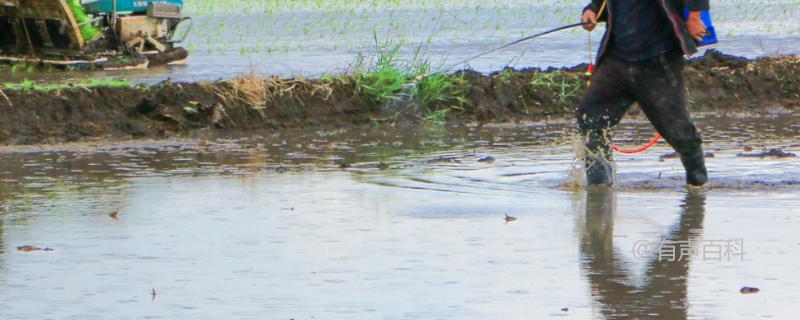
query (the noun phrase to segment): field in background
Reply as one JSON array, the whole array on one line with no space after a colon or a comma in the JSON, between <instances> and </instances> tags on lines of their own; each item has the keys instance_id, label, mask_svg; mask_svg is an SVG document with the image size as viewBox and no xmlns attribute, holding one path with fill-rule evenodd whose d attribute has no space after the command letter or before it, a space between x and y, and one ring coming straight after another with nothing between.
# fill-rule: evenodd
<instances>
[{"instance_id":1,"label":"field in background","mask_svg":"<svg viewBox=\"0 0 800 320\"><path fill-rule=\"evenodd\" d=\"M375 49L375 39L382 43L403 44L403 55L413 55L417 49L435 65L456 61L522 36L560 25L577 21L586 0L498 1L411 0L407 1L373 0L262 1L250 0L187 0L186 13L195 19L195 27L185 46L192 52L188 66L129 72L36 74L23 71L0 73L0 80L44 79L78 77L122 77L132 81L155 82L168 78L181 81L212 80L246 74L317 77L346 70L360 54L371 54ZM714 19L722 42L716 47L724 52L752 57L768 54L788 54L800 52L800 21L800 0L712 1ZM496 71L507 65L544 67L574 65L590 60L587 33L577 29L553 35L484 57L471 63L470 67L483 72ZM601 34L595 31L591 40L596 44Z\"/></svg>"}]
</instances>

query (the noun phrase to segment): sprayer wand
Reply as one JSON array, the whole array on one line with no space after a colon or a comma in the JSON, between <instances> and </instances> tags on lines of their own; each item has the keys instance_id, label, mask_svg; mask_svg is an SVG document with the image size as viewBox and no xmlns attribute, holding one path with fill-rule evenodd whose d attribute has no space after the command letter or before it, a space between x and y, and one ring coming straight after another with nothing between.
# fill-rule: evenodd
<instances>
[{"instance_id":1,"label":"sprayer wand","mask_svg":"<svg viewBox=\"0 0 800 320\"><path fill-rule=\"evenodd\" d=\"M505 44L487 51L480 53L458 62L450 65L449 66L438 71L427 75L427 76L434 75L446 72L458 66L479 58L515 45L523 42L556 32L573 28L589 24L592 22L580 22L557 27L533 35L527 36Z\"/></svg>"}]
</instances>

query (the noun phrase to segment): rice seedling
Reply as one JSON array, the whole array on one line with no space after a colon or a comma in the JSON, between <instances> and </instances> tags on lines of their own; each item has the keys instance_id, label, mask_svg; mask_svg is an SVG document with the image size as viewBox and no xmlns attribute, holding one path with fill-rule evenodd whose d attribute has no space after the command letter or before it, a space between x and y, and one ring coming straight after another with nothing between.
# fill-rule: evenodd
<instances>
[{"instance_id":1,"label":"rice seedling","mask_svg":"<svg viewBox=\"0 0 800 320\"><path fill-rule=\"evenodd\" d=\"M478 41L493 44L532 32L537 29L575 21L586 0L568 0L564 1L546 0L534 2L518 0L493 1L417 0L402 1L382 0L281 0L263 1L241 0L194 0L187 3L187 11L196 17L202 36L192 42L200 51L218 54L289 56L305 52L316 52L332 49L337 52L364 52L371 45L364 35L376 32L399 43L414 45L430 40L434 46L445 47L461 44L474 44ZM800 0L790 0L746 2L742 0L714 3L714 12L721 30L733 30L730 36L774 34L788 35L799 33L795 17L800 13ZM557 37L574 40L572 57L582 57L585 33L575 29ZM524 48L509 50L509 56L518 55ZM566 65L584 61L573 58ZM430 38L429 30L438 30ZM521 63L529 62L536 55ZM442 19L435 19L442 13Z\"/></svg>"},{"instance_id":2,"label":"rice seedling","mask_svg":"<svg viewBox=\"0 0 800 320\"><path fill-rule=\"evenodd\" d=\"M98 28L87 22L89 22L91 19L85 12L79 0L67 0L66 2L72 11L76 21L79 25L84 23L88 23L86 24L80 26L80 33L84 40L88 42L93 40L100 36L101 32Z\"/></svg>"}]
</instances>

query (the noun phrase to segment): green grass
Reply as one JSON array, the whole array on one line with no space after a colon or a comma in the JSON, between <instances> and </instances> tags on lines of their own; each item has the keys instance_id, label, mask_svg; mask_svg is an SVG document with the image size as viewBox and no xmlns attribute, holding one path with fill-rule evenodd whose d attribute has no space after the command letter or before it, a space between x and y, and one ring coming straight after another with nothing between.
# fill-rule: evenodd
<instances>
[{"instance_id":1,"label":"green grass","mask_svg":"<svg viewBox=\"0 0 800 320\"><path fill-rule=\"evenodd\" d=\"M445 116L451 110L459 110L468 104L467 93L468 95L469 85L462 74L451 75L439 74L435 74L421 79L416 84L414 95L418 104L422 109L425 119L435 120L439 120ZM434 122L442 122L440 121L431 121Z\"/></svg>"},{"instance_id":2,"label":"green grass","mask_svg":"<svg viewBox=\"0 0 800 320\"><path fill-rule=\"evenodd\" d=\"M357 90L367 95L368 98L374 102L384 102L396 97L403 87L409 80L409 76L400 70L396 62L400 47L397 46L388 51L380 51L377 60L374 64L367 67L357 67L354 75ZM358 63L363 66L363 58L358 58L362 61Z\"/></svg>"},{"instance_id":3,"label":"green grass","mask_svg":"<svg viewBox=\"0 0 800 320\"><path fill-rule=\"evenodd\" d=\"M360 56L352 69L351 75L355 80L357 92L365 95L372 103L383 103L402 98L402 106L400 111L410 108L415 108L426 122L443 123L448 113L455 110L462 110L468 103L467 95L470 87L463 74L450 75L439 73L430 74L432 69L430 62L422 57L420 46L408 59L402 59L400 54L402 45L392 45L388 42L381 44L376 40L376 55L371 58Z\"/></svg>"},{"instance_id":4,"label":"green grass","mask_svg":"<svg viewBox=\"0 0 800 320\"><path fill-rule=\"evenodd\" d=\"M4 83L2 87L9 90L24 91L31 91L46 92L65 89L76 88L86 88L109 87L129 87L133 86L126 80L109 78L105 78L101 79L95 79L85 80L75 83L56 83L38 84L37 82L30 80L24 80L20 83Z\"/></svg>"},{"instance_id":5,"label":"green grass","mask_svg":"<svg viewBox=\"0 0 800 320\"><path fill-rule=\"evenodd\" d=\"M504 84L509 84L510 82L511 77L515 74L515 70L509 68L505 68L497 74L497 78Z\"/></svg>"},{"instance_id":6,"label":"green grass","mask_svg":"<svg viewBox=\"0 0 800 320\"><path fill-rule=\"evenodd\" d=\"M437 110L429 110L424 113L422 119L426 122L436 124L444 124L446 121L447 115L451 111L448 109L439 109Z\"/></svg>"},{"instance_id":7,"label":"green grass","mask_svg":"<svg viewBox=\"0 0 800 320\"><path fill-rule=\"evenodd\" d=\"M530 84L533 87L537 89L546 89L555 91L556 101L566 104L577 98L582 90L587 86L586 81L575 75L569 75L557 70L549 72L538 72L534 74Z\"/></svg>"},{"instance_id":8,"label":"green grass","mask_svg":"<svg viewBox=\"0 0 800 320\"><path fill-rule=\"evenodd\" d=\"M15 74L22 71L29 73L33 73L35 71L35 67L33 65L29 65L20 63L21 64L17 64L7 65L4 67L7 68L11 74Z\"/></svg>"},{"instance_id":9,"label":"green grass","mask_svg":"<svg viewBox=\"0 0 800 320\"><path fill-rule=\"evenodd\" d=\"M370 59L360 54L352 69L352 73L356 83L357 91L366 94L368 98L374 102L384 102L396 98L406 85L412 83L415 78L430 71L430 65L427 61L420 58L420 48L412 58L405 60L400 58L400 52L402 44L393 45L389 42L379 43L375 35L376 55Z\"/></svg>"}]
</instances>

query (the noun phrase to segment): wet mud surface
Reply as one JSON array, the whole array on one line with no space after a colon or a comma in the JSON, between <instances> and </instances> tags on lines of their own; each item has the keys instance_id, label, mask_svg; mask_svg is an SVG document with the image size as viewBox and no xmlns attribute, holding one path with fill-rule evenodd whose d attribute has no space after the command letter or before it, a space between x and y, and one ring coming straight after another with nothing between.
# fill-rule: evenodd
<instances>
[{"instance_id":1,"label":"wet mud surface","mask_svg":"<svg viewBox=\"0 0 800 320\"><path fill-rule=\"evenodd\" d=\"M488 75L465 71L453 75L464 79L466 103L456 106L454 101L442 101L424 108L415 107L414 101L377 101L362 92L351 77L321 80L264 78L240 78L210 83L178 83L164 82L156 85L125 88L76 88L44 92L29 90L5 90L0 98L0 143L13 145L80 141L183 137L221 137L259 130L272 130L289 128L330 129L385 122L400 123L420 123L425 110L446 111L446 120L471 123L512 122L555 117L571 117L586 85L584 74L585 65L571 68L542 70L536 69L516 70L508 69ZM796 56L772 57L748 60L711 51L705 56L690 62L685 69L690 106L693 111L726 114L763 114L795 112L800 100L800 59Z\"/></svg>"}]
</instances>

